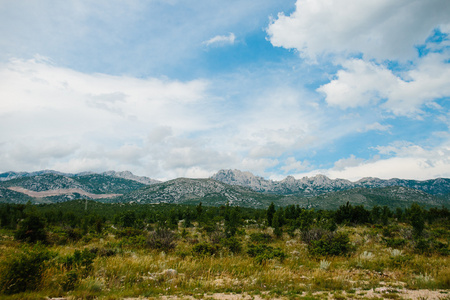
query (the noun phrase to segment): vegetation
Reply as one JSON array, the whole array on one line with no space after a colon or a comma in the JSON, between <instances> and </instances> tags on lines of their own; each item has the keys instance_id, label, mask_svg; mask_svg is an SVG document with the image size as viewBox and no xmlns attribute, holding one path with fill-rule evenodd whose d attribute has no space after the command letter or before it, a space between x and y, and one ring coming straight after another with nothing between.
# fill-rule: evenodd
<instances>
[{"instance_id":1,"label":"vegetation","mask_svg":"<svg viewBox=\"0 0 450 300\"><path fill-rule=\"evenodd\" d=\"M191 295L199 298L209 293L244 293L264 298L276 297L313 299L319 297L316 293L333 293L336 299L349 295L355 299L371 298L369 291L383 290L393 291L386 298L399 298L401 288L442 290L442 298L449 297L445 292L450 289L450 211L446 208L425 208L415 204L403 209L376 206L369 210L362 206L342 205L336 210L313 210L293 205L282 208L271 204L268 209L252 209L224 205L219 207L178 205L112 204L77 200L62 203L39 205L0 204L0 297L6 299L42 299L48 297L68 297L72 299L119 299L129 297L158 297L162 295Z\"/></svg>"}]
</instances>

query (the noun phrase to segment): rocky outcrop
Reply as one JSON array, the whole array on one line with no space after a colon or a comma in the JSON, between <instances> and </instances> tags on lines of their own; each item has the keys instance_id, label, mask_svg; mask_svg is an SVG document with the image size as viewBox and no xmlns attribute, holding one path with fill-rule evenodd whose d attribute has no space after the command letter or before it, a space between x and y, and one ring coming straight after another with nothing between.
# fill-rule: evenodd
<instances>
[{"instance_id":1,"label":"rocky outcrop","mask_svg":"<svg viewBox=\"0 0 450 300\"><path fill-rule=\"evenodd\" d=\"M244 172L237 170L221 170L215 174L210 178L232 185L238 185L247 187L255 191L269 193L284 195L290 195L313 196L333 192L346 190L356 188L377 188L399 186L423 191L432 195L445 195L450 193L450 179L444 178L433 179L424 181L397 179L384 180L379 178L367 177L355 182L343 179L331 179L326 176L320 174L313 177L304 177L300 179L296 179L291 175L280 181L268 180L262 177L256 176L249 172Z\"/></svg>"}]
</instances>

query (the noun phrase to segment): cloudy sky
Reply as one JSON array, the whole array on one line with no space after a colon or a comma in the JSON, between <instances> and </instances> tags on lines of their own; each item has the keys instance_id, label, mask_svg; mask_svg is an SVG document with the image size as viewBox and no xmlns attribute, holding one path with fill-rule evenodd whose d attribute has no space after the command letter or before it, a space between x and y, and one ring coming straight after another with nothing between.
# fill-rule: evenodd
<instances>
[{"instance_id":1,"label":"cloudy sky","mask_svg":"<svg viewBox=\"0 0 450 300\"><path fill-rule=\"evenodd\" d=\"M136 174L164 180L179 177L207 177L221 169L241 169L267 178L278 179L291 175L298 178L321 173L331 177L355 180L365 177L425 179L450 176L450 0L233 0L227 1L205 0L114 0L18 1L0 0L0 171L31 171L50 169L66 172L129 170Z\"/></svg>"}]
</instances>

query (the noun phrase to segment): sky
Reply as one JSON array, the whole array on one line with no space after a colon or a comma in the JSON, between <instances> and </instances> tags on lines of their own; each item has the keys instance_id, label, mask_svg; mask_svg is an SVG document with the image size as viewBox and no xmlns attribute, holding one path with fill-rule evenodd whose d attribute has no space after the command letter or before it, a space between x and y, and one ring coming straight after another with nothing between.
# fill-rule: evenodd
<instances>
[{"instance_id":1,"label":"sky","mask_svg":"<svg viewBox=\"0 0 450 300\"><path fill-rule=\"evenodd\" d=\"M422 180L450 176L450 0L229 0L129 0L39 0L0 0L0 172L50 170L74 173L89 171L128 170L138 175L164 180L182 177L200 178L209 177L221 169L237 169L279 181L289 175L299 178L320 174L354 181L366 177L418 179Z\"/></svg>"}]
</instances>

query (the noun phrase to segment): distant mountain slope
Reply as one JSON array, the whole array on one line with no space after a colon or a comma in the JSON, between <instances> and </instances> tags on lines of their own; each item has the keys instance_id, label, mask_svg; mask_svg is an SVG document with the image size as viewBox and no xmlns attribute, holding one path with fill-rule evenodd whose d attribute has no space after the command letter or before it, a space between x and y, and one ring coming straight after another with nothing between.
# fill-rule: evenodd
<instances>
[{"instance_id":1,"label":"distant mountain slope","mask_svg":"<svg viewBox=\"0 0 450 300\"><path fill-rule=\"evenodd\" d=\"M409 207L413 202L428 208L433 207L439 207L443 205L448 207L450 206L450 202L440 197L429 194L415 189L396 186L392 187L374 188L356 188L348 190L329 193L313 197L307 200L307 206L323 209L336 209L348 202L353 205L364 205L367 209L377 205L381 206L385 205L391 208L397 208L395 207L405 208ZM304 202L305 198L301 201Z\"/></svg>"},{"instance_id":2,"label":"distant mountain slope","mask_svg":"<svg viewBox=\"0 0 450 300\"><path fill-rule=\"evenodd\" d=\"M238 206L257 208L267 208L272 201L276 206L298 205L305 208L328 209L335 209L348 202L354 205L361 205L370 208L376 205L382 206L386 205L392 208L399 207L403 208L408 207L414 202L426 207L439 207L443 205L449 206L450 202L441 197L434 196L424 192L409 188L401 187L367 188L356 188L348 190L328 193L313 197L306 197L294 195L280 195L256 192L250 189L235 185L231 185L211 179L193 179L181 178L145 187L119 197L102 201L117 202L189 204L197 204L201 202L205 205L219 206L227 203Z\"/></svg>"},{"instance_id":3,"label":"distant mountain slope","mask_svg":"<svg viewBox=\"0 0 450 300\"><path fill-rule=\"evenodd\" d=\"M6 181L18 178L29 177L38 176L36 175L53 174L60 175L66 177L79 177L87 175L93 175L98 173L90 172L85 172L73 174L74 173L64 173L52 170L41 170L43 171L29 172L15 172L11 171L3 173L0 173L0 181ZM97 175L104 175L109 176L131 180L147 185L159 183L160 181L143 176L137 176L132 173L128 171L122 171L118 172L114 171L107 171Z\"/></svg>"},{"instance_id":4,"label":"distant mountain slope","mask_svg":"<svg viewBox=\"0 0 450 300\"><path fill-rule=\"evenodd\" d=\"M69 177L63 175L59 175L51 173L45 173L47 174L23 177L1 182L1 186L8 187L20 187L37 192L62 189L81 189L87 192L96 194L109 193L126 193L140 188L144 186L144 184L131 180L98 174L93 174Z\"/></svg>"},{"instance_id":5,"label":"distant mountain slope","mask_svg":"<svg viewBox=\"0 0 450 300\"><path fill-rule=\"evenodd\" d=\"M28 202L29 201L33 202L34 199L28 195L11 190L5 187L0 186L0 203L11 203L24 204Z\"/></svg>"},{"instance_id":6,"label":"distant mountain slope","mask_svg":"<svg viewBox=\"0 0 450 300\"><path fill-rule=\"evenodd\" d=\"M108 171L101 174L103 175L112 176L114 177L126 179L136 181L143 184L148 185L159 183L161 182L161 181L149 178L150 177L141 176L137 176L132 173L128 171L123 171L119 172L113 171Z\"/></svg>"},{"instance_id":7,"label":"distant mountain slope","mask_svg":"<svg viewBox=\"0 0 450 300\"><path fill-rule=\"evenodd\" d=\"M0 202L15 203L25 203L29 201L36 203L49 203L84 198L107 202L165 203L186 204L195 204L202 202L206 205L223 205L227 203L246 207L265 208L272 202L279 206L297 204L303 207L312 207L320 209L334 209L348 202L356 205L360 204L369 207L376 205L387 205L391 207L409 207L411 203L416 202L427 207L444 205L450 206L450 179L437 179L422 181L395 179L385 180L374 178L365 178L356 182L340 179L333 180L323 175L302 178L298 180L290 176L281 181L267 180L249 173L236 170L222 170L208 179L195 179L181 178L158 183L146 177L135 176L129 172L118 172L110 171L99 174L90 172L75 174L67 174L49 170L30 173L19 173L9 172L0 174ZM141 182L154 182L150 186Z\"/></svg>"},{"instance_id":8,"label":"distant mountain slope","mask_svg":"<svg viewBox=\"0 0 450 300\"><path fill-rule=\"evenodd\" d=\"M317 175L313 177L304 177L300 179L289 176L281 181L266 180L249 172L244 172L237 170L221 170L210 178L232 185L238 185L247 187L255 191L269 193L284 195L315 196L331 192L347 190L357 188L375 188L399 186L423 191L432 195L445 195L450 193L450 179L446 178L441 178L422 181L413 180L395 179L383 180L383 179L367 177L355 182L343 179L331 179L323 175Z\"/></svg>"},{"instance_id":9,"label":"distant mountain slope","mask_svg":"<svg viewBox=\"0 0 450 300\"><path fill-rule=\"evenodd\" d=\"M29 172L17 172L11 171L3 173L0 174L0 181L6 181L19 178L36 176L40 175L49 174L54 174L69 177L75 176L75 174L68 173L64 173L52 170L41 170L43 171Z\"/></svg>"},{"instance_id":10,"label":"distant mountain slope","mask_svg":"<svg viewBox=\"0 0 450 300\"><path fill-rule=\"evenodd\" d=\"M244 187L230 185L211 179L196 179L180 178L149 186L135 191L111 200L121 202L154 203L196 204L202 202L206 205L224 205L228 202L231 205L236 205L247 207L266 207L272 202L278 202L285 197L282 196L261 194Z\"/></svg>"},{"instance_id":11,"label":"distant mountain slope","mask_svg":"<svg viewBox=\"0 0 450 300\"><path fill-rule=\"evenodd\" d=\"M0 196L0 202L22 202L26 199L35 202L39 199L39 201L47 201L54 202L70 200L80 198L94 199L109 198L134 191L147 185L134 180L126 179L115 176L93 173L67 174L51 171L42 171L44 172L26 173L19 173L6 175L2 178L13 177L15 179L4 180L0 182L0 187L3 188L3 192Z\"/></svg>"}]
</instances>

